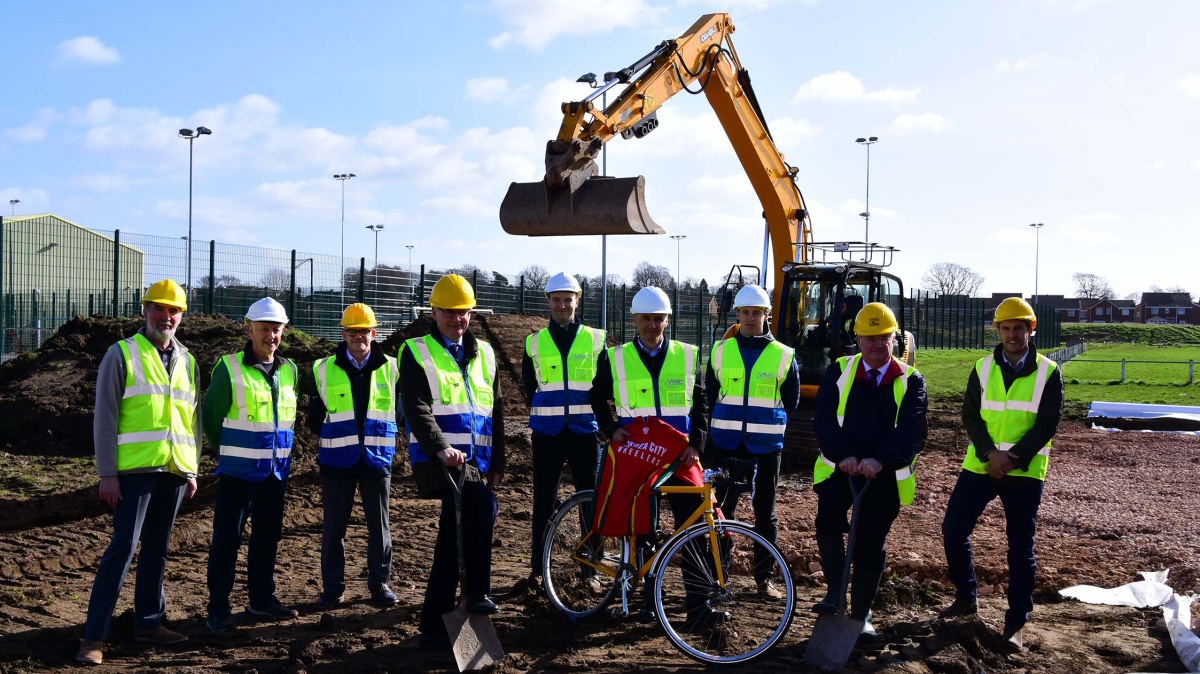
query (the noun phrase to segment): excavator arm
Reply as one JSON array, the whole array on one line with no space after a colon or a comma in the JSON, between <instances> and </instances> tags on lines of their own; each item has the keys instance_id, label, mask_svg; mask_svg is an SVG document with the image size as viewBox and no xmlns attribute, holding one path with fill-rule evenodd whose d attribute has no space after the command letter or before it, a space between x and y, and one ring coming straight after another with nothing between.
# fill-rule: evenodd
<instances>
[{"instance_id":1,"label":"excavator arm","mask_svg":"<svg viewBox=\"0 0 1200 674\"><path fill-rule=\"evenodd\" d=\"M794 260L806 263L807 244L812 242L811 221L794 178L798 170L788 165L775 145L757 101L747 72L741 65L730 38L735 29L727 13L704 15L676 40L668 40L625 69L604 74L604 82L582 101L563 103L564 116L557 137L546 144L546 177L539 183L512 183L501 206L500 219L505 232L520 235L664 234L646 212L644 178L612 178L600 176L596 161L603 144L617 136L641 138L657 126L656 110L679 92L703 93L716 114L764 209L774 260L775 316L782 316L785 293L783 264ZM599 105L601 94L622 84L624 88L605 109Z\"/></svg>"}]
</instances>

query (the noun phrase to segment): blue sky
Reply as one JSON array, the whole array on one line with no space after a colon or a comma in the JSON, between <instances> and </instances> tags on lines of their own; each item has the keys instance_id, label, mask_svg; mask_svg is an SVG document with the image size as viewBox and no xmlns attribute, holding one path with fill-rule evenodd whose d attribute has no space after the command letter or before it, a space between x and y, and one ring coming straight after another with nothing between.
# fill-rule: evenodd
<instances>
[{"instance_id":1,"label":"blue sky","mask_svg":"<svg viewBox=\"0 0 1200 674\"><path fill-rule=\"evenodd\" d=\"M1121 295L1155 285L1200 288L1193 233L1200 211L1194 196L1200 183L1200 3L1184 1L1034 0L905 3L850 1L731 0L720 6L688 0L481 0L471 3L208 3L190 15L163 3L13 3L7 7L0 107L0 205L19 197L18 212L53 212L85 226L178 237L187 227L187 147L175 130L205 124L215 133L195 143L196 238L336 254L341 201L333 172L355 172L346 190L346 256L370 255L368 224L381 223L380 258L404 263L411 243L416 261L443 268L469 262L508 273L532 263L592 276L599 273L599 240L588 238L533 240L508 237L495 216L508 182L540 179L544 144L557 129L559 103L585 95L577 75L622 68L708 11L729 11L738 28L733 39L780 147L799 174L818 240L861 239L865 156L854 137L878 135L871 154L871 239L902 248L895 269L912 288L933 262L958 261L986 277L982 291L1033 291L1033 222L1041 222L1041 293L1070 293L1073 271L1104 275ZM704 97L679 96L663 105L660 128L645 139L610 143L609 174L646 176L650 213L673 234L684 234L682 274L716 279L736 262L757 264L762 250L760 207ZM675 243L663 237L610 238L609 270L626 276L643 259L675 269Z\"/></svg>"}]
</instances>

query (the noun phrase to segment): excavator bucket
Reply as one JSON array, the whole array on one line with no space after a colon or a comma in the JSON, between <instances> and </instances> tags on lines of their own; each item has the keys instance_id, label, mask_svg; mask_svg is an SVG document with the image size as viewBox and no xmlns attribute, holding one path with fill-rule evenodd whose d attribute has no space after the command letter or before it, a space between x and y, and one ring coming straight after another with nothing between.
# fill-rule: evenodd
<instances>
[{"instance_id":1,"label":"excavator bucket","mask_svg":"<svg viewBox=\"0 0 1200 674\"><path fill-rule=\"evenodd\" d=\"M645 199L645 180L643 176L628 178L594 176L585 180L572 191L568 185L554 186L544 181L533 183L512 183L501 205L500 220L503 228L508 234L533 236L659 234L666 232L650 218Z\"/></svg>"}]
</instances>

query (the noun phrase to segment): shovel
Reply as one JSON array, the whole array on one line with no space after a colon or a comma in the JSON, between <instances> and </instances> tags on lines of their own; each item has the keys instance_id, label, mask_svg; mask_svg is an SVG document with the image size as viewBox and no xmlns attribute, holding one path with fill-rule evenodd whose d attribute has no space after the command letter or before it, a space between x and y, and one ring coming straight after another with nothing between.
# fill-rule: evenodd
<instances>
[{"instance_id":1,"label":"shovel","mask_svg":"<svg viewBox=\"0 0 1200 674\"><path fill-rule=\"evenodd\" d=\"M466 472L464 467L456 481L446 467L445 474L454 492L454 497L460 596L459 606L455 610L442 615L455 659L460 672L482 669L504 658L504 653L489 616L470 614L466 608L467 600L462 517L462 487Z\"/></svg>"},{"instance_id":2,"label":"shovel","mask_svg":"<svg viewBox=\"0 0 1200 674\"><path fill-rule=\"evenodd\" d=\"M853 476L848 475L853 501L853 506L837 612L833 614L823 614L818 616L805 654L804 663L817 666L821 671L839 671L843 670L862 632L865 620L850 619L847 604L847 594L857 521L862 497L870 485L870 480L864 480L861 490L856 488Z\"/></svg>"}]
</instances>

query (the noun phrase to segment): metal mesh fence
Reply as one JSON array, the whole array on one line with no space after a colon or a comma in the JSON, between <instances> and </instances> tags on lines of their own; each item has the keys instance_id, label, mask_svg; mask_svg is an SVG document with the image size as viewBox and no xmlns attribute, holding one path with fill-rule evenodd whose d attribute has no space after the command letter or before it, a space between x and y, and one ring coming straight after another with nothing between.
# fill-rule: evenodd
<instances>
[{"instance_id":1,"label":"metal mesh fence","mask_svg":"<svg viewBox=\"0 0 1200 674\"><path fill-rule=\"evenodd\" d=\"M983 299L952 295L937 295L915 288L905 305L905 326L915 336L918 349L967 349L990 348L999 342L999 336L992 324L992 311L987 309ZM1048 350L1058 346L1061 339L1061 320L1055 306L1038 303L1034 307L1038 320L1033 342L1038 349Z\"/></svg>"}]
</instances>

